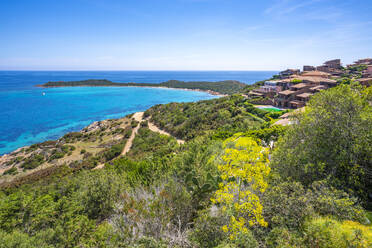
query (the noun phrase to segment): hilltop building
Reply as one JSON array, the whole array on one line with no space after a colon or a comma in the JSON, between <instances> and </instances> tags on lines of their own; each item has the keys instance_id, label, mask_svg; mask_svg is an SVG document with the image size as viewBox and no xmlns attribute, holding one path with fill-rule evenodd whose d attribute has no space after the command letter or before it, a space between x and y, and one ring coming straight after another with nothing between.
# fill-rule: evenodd
<instances>
[{"instance_id":1,"label":"hilltop building","mask_svg":"<svg viewBox=\"0 0 372 248\"><path fill-rule=\"evenodd\" d=\"M303 66L303 73L298 69L288 69L279 73L279 79L266 81L263 86L260 87L249 92L248 95L252 97L260 97L264 99L263 102L267 102L276 106L284 108L301 108L306 105L306 104L313 95L323 90L337 86L338 82L334 80L346 73L351 73L352 69L346 70L342 67L340 59L326 61L323 65L315 67L308 65ZM367 65L367 67L362 73L362 78L357 79L361 84L368 85L372 85L372 59L366 58L368 59L362 59L355 62L356 65ZM358 71L358 75L349 74L356 77L360 75L360 71Z\"/></svg>"},{"instance_id":2,"label":"hilltop building","mask_svg":"<svg viewBox=\"0 0 372 248\"><path fill-rule=\"evenodd\" d=\"M337 81L330 79L322 77L309 76L305 76L301 75L302 76L294 76L291 78L282 80L281 83L285 83L287 87L281 87L286 89L277 93L277 95L274 99L274 104L279 107L298 108L303 107L313 94L318 92L321 90L336 86L337 85ZM302 83L293 83L299 81Z\"/></svg>"},{"instance_id":3,"label":"hilltop building","mask_svg":"<svg viewBox=\"0 0 372 248\"><path fill-rule=\"evenodd\" d=\"M316 69L314 66L304 65L303 68L304 73L306 71L315 71Z\"/></svg>"},{"instance_id":4,"label":"hilltop building","mask_svg":"<svg viewBox=\"0 0 372 248\"><path fill-rule=\"evenodd\" d=\"M354 62L354 65L372 65L372 58L364 58L366 59L361 59L359 60Z\"/></svg>"},{"instance_id":5,"label":"hilltop building","mask_svg":"<svg viewBox=\"0 0 372 248\"><path fill-rule=\"evenodd\" d=\"M300 73L300 69L288 69L279 73L280 78L287 78L293 75L299 75Z\"/></svg>"},{"instance_id":6,"label":"hilltop building","mask_svg":"<svg viewBox=\"0 0 372 248\"><path fill-rule=\"evenodd\" d=\"M333 59L335 60L326 61L323 65L319 66L316 67L316 70L332 74L334 76L339 76L343 74L342 68L341 61L340 59Z\"/></svg>"}]
</instances>

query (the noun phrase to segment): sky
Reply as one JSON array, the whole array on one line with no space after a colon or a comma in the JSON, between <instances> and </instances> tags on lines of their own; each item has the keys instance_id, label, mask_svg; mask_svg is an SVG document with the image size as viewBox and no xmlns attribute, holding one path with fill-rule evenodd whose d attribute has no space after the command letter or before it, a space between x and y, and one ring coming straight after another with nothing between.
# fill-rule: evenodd
<instances>
[{"instance_id":1,"label":"sky","mask_svg":"<svg viewBox=\"0 0 372 248\"><path fill-rule=\"evenodd\" d=\"M329 59L340 58L344 64L348 64L360 58L372 57L372 0L185 0L15 0L0 0L0 70L279 70L289 68L301 68L303 64L318 65Z\"/></svg>"}]
</instances>

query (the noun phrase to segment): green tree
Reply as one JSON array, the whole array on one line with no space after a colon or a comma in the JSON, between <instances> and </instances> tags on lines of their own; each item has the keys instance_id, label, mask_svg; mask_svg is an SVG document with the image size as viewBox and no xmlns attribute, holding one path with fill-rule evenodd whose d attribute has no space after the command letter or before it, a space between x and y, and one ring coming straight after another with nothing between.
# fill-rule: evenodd
<instances>
[{"instance_id":1,"label":"green tree","mask_svg":"<svg viewBox=\"0 0 372 248\"><path fill-rule=\"evenodd\" d=\"M372 188L371 180L372 172L371 168L372 140L372 123L371 90L355 86L341 85L335 88L321 92L312 97L304 113L295 116L297 124L291 126L286 133L279 141L273 155L272 165L284 178L289 177L308 185L315 181L329 179L333 185L346 190L352 190L366 201Z\"/></svg>"}]
</instances>

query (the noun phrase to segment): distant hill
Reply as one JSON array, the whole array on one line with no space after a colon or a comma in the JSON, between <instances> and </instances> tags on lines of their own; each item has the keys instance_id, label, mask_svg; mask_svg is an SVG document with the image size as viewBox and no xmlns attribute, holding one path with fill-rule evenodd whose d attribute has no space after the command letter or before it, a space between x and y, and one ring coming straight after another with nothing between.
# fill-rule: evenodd
<instances>
[{"instance_id":1,"label":"distant hill","mask_svg":"<svg viewBox=\"0 0 372 248\"><path fill-rule=\"evenodd\" d=\"M66 87L89 86L107 86L126 87L130 86L147 87L162 87L183 89L198 90L205 91L209 91L209 93L228 94L233 94L238 92L247 85L238 81L228 80L215 82L199 81L192 81L188 82L175 80L170 80L159 84L149 83L116 83L108 80L102 79L88 79L90 80L72 81L64 81L48 82L44 84L36 86L48 88L49 87Z\"/></svg>"}]
</instances>

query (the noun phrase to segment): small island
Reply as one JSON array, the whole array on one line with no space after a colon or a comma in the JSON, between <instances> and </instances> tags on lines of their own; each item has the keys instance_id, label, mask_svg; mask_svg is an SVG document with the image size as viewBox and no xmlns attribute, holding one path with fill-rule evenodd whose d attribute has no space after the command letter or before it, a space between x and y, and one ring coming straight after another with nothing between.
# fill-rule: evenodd
<instances>
[{"instance_id":1,"label":"small island","mask_svg":"<svg viewBox=\"0 0 372 248\"><path fill-rule=\"evenodd\" d=\"M45 88L60 87L75 87L98 86L121 87L146 87L167 88L182 89L204 91L216 95L228 95L233 94L238 92L247 86L247 85L241 82L233 80L228 80L215 82L201 81L192 81L188 82L176 80L171 80L157 84L155 83L119 83L113 82L109 80L103 79L87 79L89 80L73 81L64 81L48 82L41 85L36 86Z\"/></svg>"}]
</instances>

